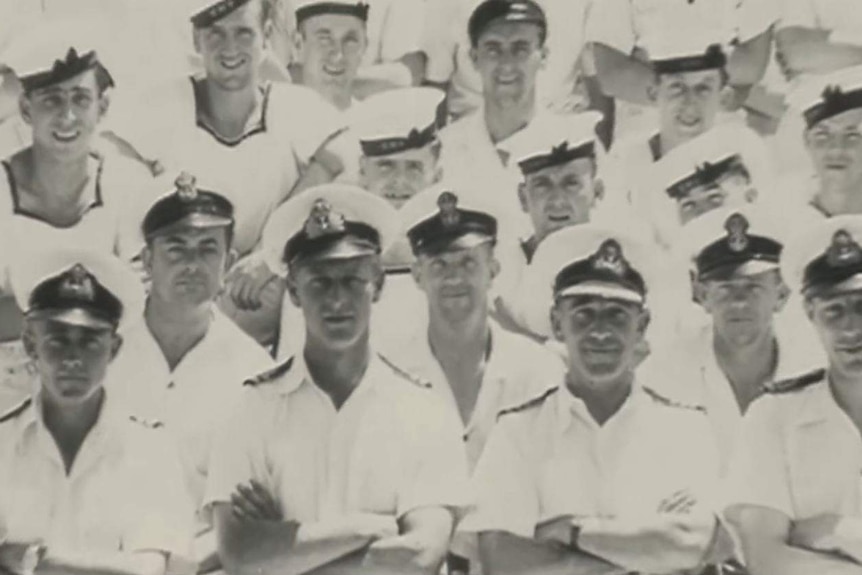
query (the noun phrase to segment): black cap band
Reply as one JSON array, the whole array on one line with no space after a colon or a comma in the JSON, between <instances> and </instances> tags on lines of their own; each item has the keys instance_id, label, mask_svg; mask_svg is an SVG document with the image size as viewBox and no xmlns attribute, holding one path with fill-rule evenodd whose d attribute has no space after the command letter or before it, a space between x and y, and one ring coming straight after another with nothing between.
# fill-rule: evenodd
<instances>
[{"instance_id":1,"label":"black cap band","mask_svg":"<svg viewBox=\"0 0 862 575\"><path fill-rule=\"evenodd\" d=\"M704 54L677 58L671 58L652 61L652 65L655 72L660 75L701 71L713 69L721 69L725 67L727 63L727 58L722 49L718 44L709 46Z\"/></svg>"},{"instance_id":2,"label":"black cap band","mask_svg":"<svg viewBox=\"0 0 862 575\"><path fill-rule=\"evenodd\" d=\"M397 137L380 139L376 140L360 140L360 145L364 156L375 157L393 154L413 149L420 149L434 141L436 139L437 129L436 122L420 131L414 129L404 138Z\"/></svg>"},{"instance_id":3,"label":"black cap band","mask_svg":"<svg viewBox=\"0 0 862 575\"><path fill-rule=\"evenodd\" d=\"M95 51L89 51L80 56L74 48L70 48L64 59L55 61L50 70L24 75L17 75L25 93L44 88L70 79L89 70L97 70L102 73L107 81L107 87L114 87L114 81L107 69L101 64Z\"/></svg>"},{"instance_id":4,"label":"black cap band","mask_svg":"<svg viewBox=\"0 0 862 575\"><path fill-rule=\"evenodd\" d=\"M210 26L219 20L225 17L235 10L251 1L249 0L220 0L192 16L191 21L195 28L205 28Z\"/></svg>"},{"instance_id":5,"label":"black cap band","mask_svg":"<svg viewBox=\"0 0 862 575\"><path fill-rule=\"evenodd\" d=\"M828 88L823 92L821 102L810 108L804 112L804 118L809 128L824 120L835 116L852 109L862 108L862 87L845 93L838 86Z\"/></svg>"},{"instance_id":6,"label":"black cap band","mask_svg":"<svg viewBox=\"0 0 862 575\"><path fill-rule=\"evenodd\" d=\"M697 187L717 185L721 178L728 174L732 168L738 165L742 165L741 157L737 154L734 154L716 163L712 163L706 162L695 170L695 172L676 182L669 186L666 190L668 196L675 200L679 200L685 198Z\"/></svg>"},{"instance_id":7,"label":"black cap band","mask_svg":"<svg viewBox=\"0 0 862 575\"><path fill-rule=\"evenodd\" d=\"M333 14L354 16L367 23L369 9L369 5L362 2L354 4L349 4L337 2L319 2L300 7L295 13L297 25L312 17L325 14Z\"/></svg>"},{"instance_id":8,"label":"black cap band","mask_svg":"<svg viewBox=\"0 0 862 575\"><path fill-rule=\"evenodd\" d=\"M574 148L569 148L567 142L553 148L550 153L537 155L521 160L518 164L524 176L526 176L547 168L567 163L579 159L586 158L595 159L595 145L594 141L590 141Z\"/></svg>"}]
</instances>

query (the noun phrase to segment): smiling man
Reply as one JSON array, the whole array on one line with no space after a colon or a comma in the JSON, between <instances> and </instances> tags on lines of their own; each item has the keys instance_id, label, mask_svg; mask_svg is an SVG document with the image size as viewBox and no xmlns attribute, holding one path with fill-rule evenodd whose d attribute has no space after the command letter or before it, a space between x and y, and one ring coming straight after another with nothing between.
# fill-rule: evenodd
<instances>
[{"instance_id":1,"label":"smiling man","mask_svg":"<svg viewBox=\"0 0 862 575\"><path fill-rule=\"evenodd\" d=\"M748 568L753 575L819 573L862 574L862 526L860 522L860 489L862 406L859 383L862 378L862 331L860 327L862 260L862 218L846 214L823 221L798 234L786 247L781 268L791 287L802 294L806 314L816 330L827 358L826 367L775 383L769 393L754 403L745 417L739 448L732 462L728 506L725 515L738 532Z\"/></svg>"},{"instance_id":2,"label":"smiling man","mask_svg":"<svg viewBox=\"0 0 862 575\"><path fill-rule=\"evenodd\" d=\"M189 553L192 530L192 508L183 488L178 455L162 431L133 420L115 405L103 386L108 368L123 343L118 331L124 313L136 313L142 297L140 283L121 261L92 253L58 250L33 259L15 275L26 316L25 345L38 371L38 384L29 400L0 418L0 571L18 574L80 574L98 572L122 575L162 575L181 565L177 559Z\"/></svg>"},{"instance_id":3,"label":"smiling man","mask_svg":"<svg viewBox=\"0 0 862 575\"><path fill-rule=\"evenodd\" d=\"M265 238L267 253L274 257L273 267L287 267L290 301L302 309L306 334L303 350L276 368L249 381L248 390L212 459L206 502L212 505L221 559L230 575L266 572L307 573L321 567L345 573L368 574L436 574L444 560L454 524L467 500L466 460L457 419L421 380L409 375L372 350L369 329L372 308L385 285L380 253L391 243L398 228L397 214L383 199L354 187L331 184L310 189L285 204L271 219Z\"/></svg>"},{"instance_id":4,"label":"smiling man","mask_svg":"<svg viewBox=\"0 0 862 575\"><path fill-rule=\"evenodd\" d=\"M462 530L478 532L484 571L497 574L566 573L688 573L704 565L717 523L709 500L716 467L706 418L698 410L678 405L648 390L633 368L641 361L638 352L651 318L646 303L645 257L636 240L611 229L589 224L563 229L547 238L538 248L530 274L536 274L531 313L552 317L548 334L565 345L567 373L555 388L500 414L475 471L476 511L465 519Z\"/></svg>"}]
</instances>

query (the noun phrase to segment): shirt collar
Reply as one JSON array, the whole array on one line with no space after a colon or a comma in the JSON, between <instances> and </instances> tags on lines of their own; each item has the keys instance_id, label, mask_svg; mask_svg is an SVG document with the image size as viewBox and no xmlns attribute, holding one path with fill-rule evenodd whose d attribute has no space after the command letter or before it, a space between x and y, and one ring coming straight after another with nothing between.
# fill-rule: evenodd
<instances>
[{"instance_id":1,"label":"shirt collar","mask_svg":"<svg viewBox=\"0 0 862 575\"><path fill-rule=\"evenodd\" d=\"M799 411L792 421L795 427L806 427L823 423L840 415L844 415L833 395L827 376L822 382L812 384L810 388L796 393L805 393Z\"/></svg>"},{"instance_id":2,"label":"shirt collar","mask_svg":"<svg viewBox=\"0 0 862 575\"><path fill-rule=\"evenodd\" d=\"M309 371L303 352L299 352L293 357L291 366L284 378L280 383L280 393L286 397L306 386L310 386L320 393L325 393L315 382ZM360 393L364 394L377 388L379 383L384 377L382 362L375 352L371 349L369 362L364 375L351 395L351 398Z\"/></svg>"},{"instance_id":3,"label":"shirt collar","mask_svg":"<svg viewBox=\"0 0 862 575\"><path fill-rule=\"evenodd\" d=\"M560 391L556 394L558 427L559 435L565 433L576 419L581 419L594 429L600 429L599 425L593 418L584 402L573 394L564 383L560 387ZM606 428L616 422L627 418L629 414L638 410L648 401L652 401L640 387L637 382L633 382L630 392L619 409L601 428Z\"/></svg>"}]
</instances>

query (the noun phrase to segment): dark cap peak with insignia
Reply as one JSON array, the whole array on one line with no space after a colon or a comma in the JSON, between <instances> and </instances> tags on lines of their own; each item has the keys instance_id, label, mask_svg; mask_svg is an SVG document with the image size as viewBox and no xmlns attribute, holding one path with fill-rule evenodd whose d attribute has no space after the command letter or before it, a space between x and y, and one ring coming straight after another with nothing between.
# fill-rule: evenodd
<instances>
[{"instance_id":1,"label":"dark cap peak with insignia","mask_svg":"<svg viewBox=\"0 0 862 575\"><path fill-rule=\"evenodd\" d=\"M192 25L196 28L206 28L211 26L215 23L251 1L252 0L207 0L204 4L202 8L192 14L191 19Z\"/></svg>"},{"instance_id":2,"label":"dark cap peak with insignia","mask_svg":"<svg viewBox=\"0 0 862 575\"><path fill-rule=\"evenodd\" d=\"M197 186L196 178L187 172L183 172L175 180L174 189L154 202L145 215L142 226L142 231L146 239L173 232L179 229L192 228L200 229L218 227L231 227L234 222L232 203L220 194L212 191L201 189Z\"/></svg>"},{"instance_id":3,"label":"dark cap peak with insignia","mask_svg":"<svg viewBox=\"0 0 862 575\"><path fill-rule=\"evenodd\" d=\"M317 198L312 205L302 229L288 240L284 249L283 261L288 264L300 258L320 257L325 254L328 259L347 258L381 253L379 233L371 226L363 222L349 220L342 214L334 210L333 206L324 198Z\"/></svg>"},{"instance_id":4,"label":"dark cap peak with insignia","mask_svg":"<svg viewBox=\"0 0 862 575\"><path fill-rule=\"evenodd\" d=\"M835 231L832 236L830 244L825 251L806 265L803 272L803 293L808 296L820 295L832 291L850 291L862 289L862 248L849 231L843 228Z\"/></svg>"},{"instance_id":5,"label":"dark cap peak with insignia","mask_svg":"<svg viewBox=\"0 0 862 575\"><path fill-rule=\"evenodd\" d=\"M597 250L586 258L569 263L558 272L554 280L553 290L556 298L582 295L590 295L643 303L646 295L646 285L642 276L634 269L626 258L619 240L611 237L602 241Z\"/></svg>"},{"instance_id":6,"label":"dark cap peak with insignia","mask_svg":"<svg viewBox=\"0 0 862 575\"><path fill-rule=\"evenodd\" d=\"M546 16L541 6L532 0L485 0L478 5L471 15L468 24L468 32L472 46L477 46L480 37L492 23L497 21L527 23L538 25L542 32L543 40L547 30L547 21Z\"/></svg>"},{"instance_id":7,"label":"dark cap peak with insignia","mask_svg":"<svg viewBox=\"0 0 862 575\"><path fill-rule=\"evenodd\" d=\"M778 267L783 247L781 243L770 237L749 233L750 221L743 213L736 211L725 218L723 228L726 233L725 237L717 239L702 249L695 257L695 265L699 280L724 279L737 275L753 275ZM704 220L693 222L693 226L704 225L706 230L710 229L712 216Z\"/></svg>"},{"instance_id":8,"label":"dark cap peak with insignia","mask_svg":"<svg viewBox=\"0 0 862 575\"><path fill-rule=\"evenodd\" d=\"M26 314L28 318L45 319L82 326L103 329L113 328L117 326L122 316L123 306L120 300L109 290L81 263L77 263L64 271L40 282L30 293Z\"/></svg>"},{"instance_id":9,"label":"dark cap peak with insignia","mask_svg":"<svg viewBox=\"0 0 862 575\"><path fill-rule=\"evenodd\" d=\"M704 52L696 54L679 55L672 57L653 58L652 64L654 70L658 75L694 72L715 69L723 69L727 63L727 58L722 47L718 44L712 44L706 48Z\"/></svg>"},{"instance_id":10,"label":"dark cap peak with insignia","mask_svg":"<svg viewBox=\"0 0 862 575\"><path fill-rule=\"evenodd\" d=\"M414 224L407 231L407 236L414 254L434 255L448 251L467 249L483 244L496 242L497 232L497 219L487 212L459 207L459 197L451 190L443 190L436 198L437 211Z\"/></svg>"},{"instance_id":11,"label":"dark cap peak with insignia","mask_svg":"<svg viewBox=\"0 0 862 575\"><path fill-rule=\"evenodd\" d=\"M368 20L369 4L362 2L356 2L311 0L302 3L295 9L295 17L298 26L306 20L312 17L325 14L332 14L353 16L365 22Z\"/></svg>"}]
</instances>

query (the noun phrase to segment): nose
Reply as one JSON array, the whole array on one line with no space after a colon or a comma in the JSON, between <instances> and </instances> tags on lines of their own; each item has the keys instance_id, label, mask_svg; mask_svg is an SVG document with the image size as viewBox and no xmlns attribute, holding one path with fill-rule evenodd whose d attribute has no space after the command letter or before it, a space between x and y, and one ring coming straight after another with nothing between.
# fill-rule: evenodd
<instances>
[{"instance_id":1,"label":"nose","mask_svg":"<svg viewBox=\"0 0 862 575\"><path fill-rule=\"evenodd\" d=\"M547 199L547 206L555 210L564 209L569 205L566 195L559 186L555 186L548 192Z\"/></svg>"},{"instance_id":2,"label":"nose","mask_svg":"<svg viewBox=\"0 0 862 575\"><path fill-rule=\"evenodd\" d=\"M340 43L333 43L329 52L328 58L332 63L336 64L340 64L344 61L345 55L343 47Z\"/></svg>"},{"instance_id":3,"label":"nose","mask_svg":"<svg viewBox=\"0 0 862 575\"><path fill-rule=\"evenodd\" d=\"M84 365L78 349L73 347L70 347L62 359L62 364L64 369L71 370L80 369Z\"/></svg>"},{"instance_id":4,"label":"nose","mask_svg":"<svg viewBox=\"0 0 862 575\"><path fill-rule=\"evenodd\" d=\"M71 102L68 101L64 103L60 113L60 118L61 122L65 125L69 125L74 123L77 119L76 114Z\"/></svg>"}]
</instances>

